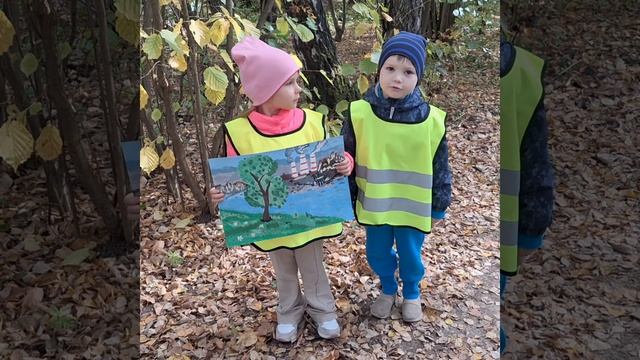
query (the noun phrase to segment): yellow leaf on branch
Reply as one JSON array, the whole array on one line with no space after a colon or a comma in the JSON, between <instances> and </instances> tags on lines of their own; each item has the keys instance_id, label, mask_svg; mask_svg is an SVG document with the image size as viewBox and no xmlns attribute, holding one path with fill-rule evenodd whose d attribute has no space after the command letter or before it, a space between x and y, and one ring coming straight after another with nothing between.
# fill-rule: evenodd
<instances>
[{"instance_id":1,"label":"yellow leaf on branch","mask_svg":"<svg viewBox=\"0 0 640 360\"><path fill-rule=\"evenodd\" d=\"M147 105L149 96L145 89L142 85L138 85L140 86L140 110L144 109L146 106Z\"/></svg>"},{"instance_id":2,"label":"yellow leaf on branch","mask_svg":"<svg viewBox=\"0 0 640 360\"><path fill-rule=\"evenodd\" d=\"M12 23L6 16L4 12L0 9L0 55L7 51L12 44L15 33L15 30Z\"/></svg>"},{"instance_id":3,"label":"yellow leaf on branch","mask_svg":"<svg viewBox=\"0 0 640 360\"><path fill-rule=\"evenodd\" d=\"M139 21L135 21L130 19L126 16L118 11L117 10L115 25L117 33L126 41L137 47L139 46L140 38L140 25Z\"/></svg>"},{"instance_id":4,"label":"yellow leaf on branch","mask_svg":"<svg viewBox=\"0 0 640 360\"><path fill-rule=\"evenodd\" d=\"M46 161L55 160L62 152L62 141L59 130L55 127L48 123L43 129L35 144L35 148L36 152L40 157Z\"/></svg>"},{"instance_id":5,"label":"yellow leaf on branch","mask_svg":"<svg viewBox=\"0 0 640 360\"><path fill-rule=\"evenodd\" d=\"M189 28L193 35L196 42L201 48L205 46L209 41L210 37L209 29L205 23L199 20L190 21Z\"/></svg>"},{"instance_id":6,"label":"yellow leaf on branch","mask_svg":"<svg viewBox=\"0 0 640 360\"><path fill-rule=\"evenodd\" d=\"M18 166L28 160L33 151L34 140L33 137L24 124L16 120L6 122L0 129L0 155L4 160L6 162L13 167L14 171L17 171Z\"/></svg>"},{"instance_id":7,"label":"yellow leaf on branch","mask_svg":"<svg viewBox=\"0 0 640 360\"><path fill-rule=\"evenodd\" d=\"M226 92L227 91L220 91L207 87L205 87L205 97L215 105L218 105L225 98Z\"/></svg>"},{"instance_id":8,"label":"yellow leaf on branch","mask_svg":"<svg viewBox=\"0 0 640 360\"><path fill-rule=\"evenodd\" d=\"M175 54L175 55L171 57L168 61L169 65L173 68L181 72L185 72L187 68L187 64L186 60L182 54Z\"/></svg>"},{"instance_id":9,"label":"yellow leaf on branch","mask_svg":"<svg viewBox=\"0 0 640 360\"><path fill-rule=\"evenodd\" d=\"M156 169L159 163L159 157L154 148L152 143L148 142L140 151L140 165L141 169L149 175L154 169Z\"/></svg>"},{"instance_id":10,"label":"yellow leaf on branch","mask_svg":"<svg viewBox=\"0 0 640 360\"><path fill-rule=\"evenodd\" d=\"M175 156L173 152L170 148L166 148L160 158L160 166L165 169L171 169L175 164L175 160L176 162Z\"/></svg>"},{"instance_id":11,"label":"yellow leaf on branch","mask_svg":"<svg viewBox=\"0 0 640 360\"><path fill-rule=\"evenodd\" d=\"M362 74L358 77L357 83L360 94L364 94L369 87L369 82L366 76Z\"/></svg>"},{"instance_id":12,"label":"yellow leaf on branch","mask_svg":"<svg viewBox=\"0 0 640 360\"><path fill-rule=\"evenodd\" d=\"M221 18L213 23L211 27L209 32L211 41L214 45L219 46L226 38L229 32L230 24L228 20L224 18Z\"/></svg>"}]
</instances>

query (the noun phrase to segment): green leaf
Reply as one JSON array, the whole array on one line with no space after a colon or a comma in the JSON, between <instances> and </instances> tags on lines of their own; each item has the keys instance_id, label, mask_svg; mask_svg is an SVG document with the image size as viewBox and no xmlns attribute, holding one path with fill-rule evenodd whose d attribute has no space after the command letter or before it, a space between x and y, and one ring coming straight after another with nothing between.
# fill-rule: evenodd
<instances>
[{"instance_id":1,"label":"green leaf","mask_svg":"<svg viewBox=\"0 0 640 360\"><path fill-rule=\"evenodd\" d=\"M256 37L260 37L261 33L259 29L257 29L255 25L250 21L246 19L242 18L240 20L243 26L244 32L246 35L250 35Z\"/></svg>"},{"instance_id":2,"label":"green leaf","mask_svg":"<svg viewBox=\"0 0 640 360\"><path fill-rule=\"evenodd\" d=\"M354 11L355 11L359 14L364 17L370 18L370 8L364 4L362 3L355 3L352 7Z\"/></svg>"},{"instance_id":3,"label":"green leaf","mask_svg":"<svg viewBox=\"0 0 640 360\"><path fill-rule=\"evenodd\" d=\"M116 24L115 28L120 37L130 43L136 47L140 46L139 45L140 39L140 25L138 20L130 20L118 10L116 13Z\"/></svg>"},{"instance_id":4,"label":"green leaf","mask_svg":"<svg viewBox=\"0 0 640 360\"><path fill-rule=\"evenodd\" d=\"M315 21L310 17L307 17L307 19L305 23L308 28L313 31L317 31L317 25Z\"/></svg>"},{"instance_id":5,"label":"green leaf","mask_svg":"<svg viewBox=\"0 0 640 360\"><path fill-rule=\"evenodd\" d=\"M151 114L152 119L157 122L162 116L162 112L160 109L156 108L155 107Z\"/></svg>"},{"instance_id":6,"label":"green leaf","mask_svg":"<svg viewBox=\"0 0 640 360\"><path fill-rule=\"evenodd\" d=\"M365 74L375 74L377 71L377 64L376 64L369 60L362 60L359 64L359 70Z\"/></svg>"},{"instance_id":7,"label":"green leaf","mask_svg":"<svg viewBox=\"0 0 640 360\"><path fill-rule=\"evenodd\" d=\"M165 29L160 32L160 36L162 37L172 50L181 55L183 54L182 48L180 45L182 39L181 35L175 33L171 31Z\"/></svg>"},{"instance_id":8,"label":"green leaf","mask_svg":"<svg viewBox=\"0 0 640 360\"><path fill-rule=\"evenodd\" d=\"M178 111L181 107L181 105L177 102L173 102L172 105L172 109L174 113Z\"/></svg>"},{"instance_id":9,"label":"green leaf","mask_svg":"<svg viewBox=\"0 0 640 360\"><path fill-rule=\"evenodd\" d=\"M35 115L42 111L42 103L40 102L35 102L29 106L28 110L30 115Z\"/></svg>"},{"instance_id":10,"label":"green leaf","mask_svg":"<svg viewBox=\"0 0 640 360\"><path fill-rule=\"evenodd\" d=\"M28 235L24 241L23 243L24 247L24 249L31 252L39 250L40 248L37 238L33 235Z\"/></svg>"},{"instance_id":11,"label":"green leaf","mask_svg":"<svg viewBox=\"0 0 640 360\"><path fill-rule=\"evenodd\" d=\"M349 64L345 64L341 65L341 73L345 76L350 76L355 74L356 72L355 68L353 65Z\"/></svg>"},{"instance_id":12,"label":"green leaf","mask_svg":"<svg viewBox=\"0 0 640 360\"><path fill-rule=\"evenodd\" d=\"M39 63L36 57L31 53L27 53L23 58L20 63L20 68L23 73L28 77L34 73L37 69Z\"/></svg>"},{"instance_id":13,"label":"green leaf","mask_svg":"<svg viewBox=\"0 0 640 360\"><path fill-rule=\"evenodd\" d=\"M226 75L222 69L217 65L216 66L205 69L203 75L206 86L216 91L225 91L228 85L228 79Z\"/></svg>"},{"instance_id":14,"label":"green leaf","mask_svg":"<svg viewBox=\"0 0 640 360\"><path fill-rule=\"evenodd\" d=\"M188 216L188 217L179 221L175 224L175 228L182 229L186 228L190 223L193 217L194 216Z\"/></svg>"},{"instance_id":15,"label":"green leaf","mask_svg":"<svg viewBox=\"0 0 640 360\"><path fill-rule=\"evenodd\" d=\"M219 49L219 53L222 58L227 66L231 71L234 71L234 64L232 60L227 51L223 49Z\"/></svg>"},{"instance_id":16,"label":"green leaf","mask_svg":"<svg viewBox=\"0 0 640 360\"><path fill-rule=\"evenodd\" d=\"M374 9L369 9L369 16L373 21L374 24L379 24L380 22L380 16L376 10Z\"/></svg>"},{"instance_id":17,"label":"green leaf","mask_svg":"<svg viewBox=\"0 0 640 360\"><path fill-rule=\"evenodd\" d=\"M64 42L57 45L57 51L59 59L62 60L64 59L71 53L72 49L69 43L68 42Z\"/></svg>"},{"instance_id":18,"label":"green leaf","mask_svg":"<svg viewBox=\"0 0 640 360\"><path fill-rule=\"evenodd\" d=\"M278 17L276 21L276 27L278 31L281 35L287 35L289 32L290 28L288 23L284 18L280 17Z\"/></svg>"},{"instance_id":19,"label":"green leaf","mask_svg":"<svg viewBox=\"0 0 640 360\"><path fill-rule=\"evenodd\" d=\"M370 58L371 62L376 63L374 64L379 64L379 60L381 53L382 52L378 51L372 53Z\"/></svg>"},{"instance_id":20,"label":"green leaf","mask_svg":"<svg viewBox=\"0 0 640 360\"><path fill-rule=\"evenodd\" d=\"M151 61L161 57L163 44L161 35L154 34L145 39L143 46L143 51Z\"/></svg>"},{"instance_id":21,"label":"green leaf","mask_svg":"<svg viewBox=\"0 0 640 360\"><path fill-rule=\"evenodd\" d=\"M349 102L346 100L340 100L336 105L335 109L336 113L340 114L347 110L349 106Z\"/></svg>"},{"instance_id":22,"label":"green leaf","mask_svg":"<svg viewBox=\"0 0 640 360\"><path fill-rule=\"evenodd\" d=\"M84 261L85 259L89 257L90 253L89 248L82 248L71 253L64 258L62 265L78 265Z\"/></svg>"},{"instance_id":23,"label":"green leaf","mask_svg":"<svg viewBox=\"0 0 640 360\"><path fill-rule=\"evenodd\" d=\"M301 24L297 24L295 29L297 34L301 40L301 41L306 42L308 42L314 39L314 34L305 25Z\"/></svg>"},{"instance_id":24,"label":"green leaf","mask_svg":"<svg viewBox=\"0 0 640 360\"><path fill-rule=\"evenodd\" d=\"M478 42L471 40L466 43L467 49L472 50L477 49L482 46Z\"/></svg>"},{"instance_id":25,"label":"green leaf","mask_svg":"<svg viewBox=\"0 0 640 360\"><path fill-rule=\"evenodd\" d=\"M115 5L116 9L126 16L130 21L139 21L140 17L140 0L116 0Z\"/></svg>"},{"instance_id":26,"label":"green leaf","mask_svg":"<svg viewBox=\"0 0 640 360\"><path fill-rule=\"evenodd\" d=\"M329 112L329 108L326 105L322 104L315 109L316 111L321 113L327 116Z\"/></svg>"},{"instance_id":27,"label":"green leaf","mask_svg":"<svg viewBox=\"0 0 640 360\"><path fill-rule=\"evenodd\" d=\"M361 74L358 79L357 82L358 87L360 94L364 94L368 88L369 86L369 82L366 76L365 76Z\"/></svg>"}]
</instances>

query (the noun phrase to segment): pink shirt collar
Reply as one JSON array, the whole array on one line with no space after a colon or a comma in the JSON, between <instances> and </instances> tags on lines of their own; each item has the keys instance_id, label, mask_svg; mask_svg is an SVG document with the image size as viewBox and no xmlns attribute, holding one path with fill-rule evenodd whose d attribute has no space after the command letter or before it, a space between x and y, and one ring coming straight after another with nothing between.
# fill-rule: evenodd
<instances>
[{"instance_id":1,"label":"pink shirt collar","mask_svg":"<svg viewBox=\"0 0 640 360\"><path fill-rule=\"evenodd\" d=\"M269 135L277 135L293 131L297 129L302 125L304 118L304 112L298 108L293 109L281 109L278 114L271 116L262 114L254 110L250 113L248 117L252 124L262 133Z\"/></svg>"}]
</instances>

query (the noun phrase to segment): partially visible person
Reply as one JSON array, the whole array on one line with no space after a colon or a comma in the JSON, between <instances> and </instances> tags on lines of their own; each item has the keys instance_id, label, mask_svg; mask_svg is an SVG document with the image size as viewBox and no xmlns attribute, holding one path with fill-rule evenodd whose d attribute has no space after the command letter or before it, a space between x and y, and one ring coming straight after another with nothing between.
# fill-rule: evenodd
<instances>
[{"instance_id":1,"label":"partially visible person","mask_svg":"<svg viewBox=\"0 0 640 360\"><path fill-rule=\"evenodd\" d=\"M529 254L542 246L544 234L552 221L553 199L553 172L548 151L548 128L544 103L544 92L542 80L544 64L543 60L527 51L501 39L500 50L500 82L501 86L500 149L501 168L500 179L500 210L501 218L500 233L501 255L500 296L503 300L509 277L516 275L519 267L526 259ZM500 338L500 353L505 351L507 342L501 315Z\"/></svg>"}]
</instances>

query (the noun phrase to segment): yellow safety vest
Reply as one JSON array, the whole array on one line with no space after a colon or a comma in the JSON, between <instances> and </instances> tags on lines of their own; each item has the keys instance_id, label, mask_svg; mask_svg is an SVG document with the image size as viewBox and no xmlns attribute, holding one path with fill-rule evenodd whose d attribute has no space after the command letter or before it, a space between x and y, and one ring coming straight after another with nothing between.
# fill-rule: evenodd
<instances>
[{"instance_id":1,"label":"yellow safety vest","mask_svg":"<svg viewBox=\"0 0 640 360\"><path fill-rule=\"evenodd\" d=\"M246 118L238 118L224 124L229 141L239 155L245 155L265 152L288 148L322 140L326 138L326 133L324 127L324 119L322 114L308 109L304 109L304 118L302 126L296 130L282 135L267 135L262 133ZM270 251L282 248L296 249L303 246L315 240L337 236L342 233L342 222L313 229L300 233L272 239L259 241L252 244L261 251Z\"/></svg>"},{"instance_id":2,"label":"yellow safety vest","mask_svg":"<svg viewBox=\"0 0 640 360\"><path fill-rule=\"evenodd\" d=\"M532 117L542 98L543 90L541 77L544 63L542 59L518 47L513 47L516 53L514 62L509 72L500 79L501 93L500 138L500 235L501 273L505 275L516 275L518 268L518 234L519 212L520 173L521 166L520 159L520 150L522 139Z\"/></svg>"},{"instance_id":3,"label":"yellow safety vest","mask_svg":"<svg viewBox=\"0 0 640 360\"><path fill-rule=\"evenodd\" d=\"M386 121L377 117L368 102L361 100L350 103L350 114L356 139L356 182L359 189L356 204L356 219L363 225L387 225L412 227L426 233L430 232L431 224L433 161L437 149L445 134L445 112L431 105L428 118L419 123L411 124Z\"/></svg>"}]
</instances>

